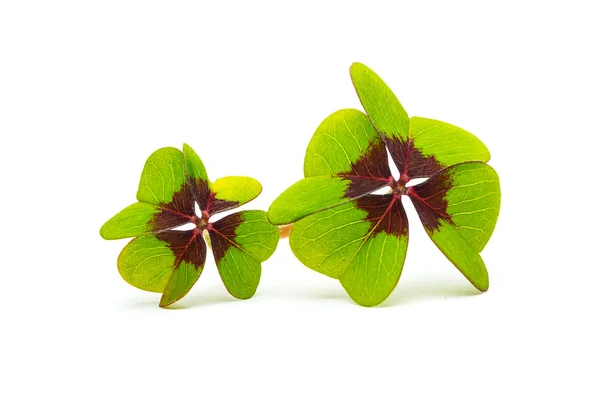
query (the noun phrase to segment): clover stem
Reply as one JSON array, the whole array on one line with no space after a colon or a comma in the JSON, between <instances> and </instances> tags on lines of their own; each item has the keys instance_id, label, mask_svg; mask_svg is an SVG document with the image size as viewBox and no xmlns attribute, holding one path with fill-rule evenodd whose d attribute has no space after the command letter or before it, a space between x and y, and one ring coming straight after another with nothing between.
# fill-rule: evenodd
<instances>
[{"instance_id":1,"label":"clover stem","mask_svg":"<svg viewBox=\"0 0 600 400\"><path fill-rule=\"evenodd\" d=\"M281 239L289 237L290 232L293 224L289 224L285 225L279 226L280 236Z\"/></svg>"},{"instance_id":2,"label":"clover stem","mask_svg":"<svg viewBox=\"0 0 600 400\"><path fill-rule=\"evenodd\" d=\"M207 229L206 229L202 231L202 235L209 249L212 250L212 246L209 233Z\"/></svg>"}]
</instances>

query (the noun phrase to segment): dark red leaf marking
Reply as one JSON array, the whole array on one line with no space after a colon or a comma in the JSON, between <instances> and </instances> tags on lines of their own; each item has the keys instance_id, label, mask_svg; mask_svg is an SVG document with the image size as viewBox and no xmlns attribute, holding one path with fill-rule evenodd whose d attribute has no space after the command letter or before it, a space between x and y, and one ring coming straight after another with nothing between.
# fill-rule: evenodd
<instances>
[{"instance_id":1,"label":"dark red leaf marking","mask_svg":"<svg viewBox=\"0 0 600 400\"><path fill-rule=\"evenodd\" d=\"M210 190L208 186L208 182L201 179L189 179L188 184L191 192L192 200L197 202L201 210L207 210L209 201L210 194Z\"/></svg>"},{"instance_id":2,"label":"dark red leaf marking","mask_svg":"<svg viewBox=\"0 0 600 400\"><path fill-rule=\"evenodd\" d=\"M397 138L383 137L392 158L398 169L401 175L400 180L401 184L405 184L411 179L429 177L444 168L437 160L434 156L424 156L419 149L415 148L413 139L409 139L406 143Z\"/></svg>"},{"instance_id":3,"label":"dark red leaf marking","mask_svg":"<svg viewBox=\"0 0 600 400\"><path fill-rule=\"evenodd\" d=\"M235 213L221 219L213 224L209 230L215 262L218 263L223 258L230 247L234 244L234 240L236 236L235 231L237 228L243 221L240 213Z\"/></svg>"},{"instance_id":4,"label":"dark red leaf marking","mask_svg":"<svg viewBox=\"0 0 600 400\"><path fill-rule=\"evenodd\" d=\"M359 197L377 190L389 184L393 180L387 159L387 154L384 143L380 141L371 145L369 149L356 161L351 166L352 170L346 173L338 174L351 182L346 190L345 196L351 198Z\"/></svg>"},{"instance_id":5,"label":"dark red leaf marking","mask_svg":"<svg viewBox=\"0 0 600 400\"><path fill-rule=\"evenodd\" d=\"M226 211L235 208L239 206L239 202L229 201L219 199L215 198L216 194L210 190L206 181L198 179L190 181L190 186L191 186L195 201L197 201L201 210L206 211L208 215L213 215L217 213Z\"/></svg>"},{"instance_id":6,"label":"dark red leaf marking","mask_svg":"<svg viewBox=\"0 0 600 400\"><path fill-rule=\"evenodd\" d=\"M153 233L162 232L191 222L194 223L201 229L207 224L208 218L212 215L237 207L240 203L216 199L215 193L211 192L208 185L208 182L200 179L190 179L178 192L174 193L172 201L160 205L160 211L156 213L150 222ZM197 202L202 214L201 218L197 217L195 211L195 202Z\"/></svg>"},{"instance_id":7,"label":"dark red leaf marking","mask_svg":"<svg viewBox=\"0 0 600 400\"><path fill-rule=\"evenodd\" d=\"M368 213L367 220L372 222L372 234L383 232L394 235L399 236L408 234L408 220L404 209L400 200L400 196L392 194L384 195L370 195L364 196L356 200L357 208L364 210Z\"/></svg>"},{"instance_id":8,"label":"dark red leaf marking","mask_svg":"<svg viewBox=\"0 0 600 400\"><path fill-rule=\"evenodd\" d=\"M211 215L229 210L235 208L239 206L239 202L234 201L230 201L219 199L217 199L215 193L211 192L208 200L207 207L206 206L207 212Z\"/></svg>"},{"instance_id":9,"label":"dark red leaf marking","mask_svg":"<svg viewBox=\"0 0 600 400\"><path fill-rule=\"evenodd\" d=\"M181 262L191 263L197 269L204 265L206 258L206 245L201 234L197 229L187 231L178 231L172 230L158 233L156 236L159 240L166 242L176 258L174 266L177 268Z\"/></svg>"},{"instance_id":10,"label":"dark red leaf marking","mask_svg":"<svg viewBox=\"0 0 600 400\"><path fill-rule=\"evenodd\" d=\"M387 158L387 154L385 144L378 140L376 143L371 144L362 156L357 160L351 164L352 171L339 175L350 175L360 177L383 178L389 178L391 175Z\"/></svg>"},{"instance_id":11,"label":"dark red leaf marking","mask_svg":"<svg viewBox=\"0 0 600 400\"><path fill-rule=\"evenodd\" d=\"M381 188L390 184L394 179L384 179L380 178L378 179L361 177L351 176L345 176L343 178L351 181L347 188L344 195L348 198L358 198L365 195L373 192Z\"/></svg>"},{"instance_id":12,"label":"dark red leaf marking","mask_svg":"<svg viewBox=\"0 0 600 400\"><path fill-rule=\"evenodd\" d=\"M195 210L194 201L188 185L184 185L180 191L174 193L172 202L160 205L160 211L156 213L150 223L153 232L159 232L171 229L182 225L191 222L191 218L195 215Z\"/></svg>"},{"instance_id":13,"label":"dark red leaf marking","mask_svg":"<svg viewBox=\"0 0 600 400\"><path fill-rule=\"evenodd\" d=\"M191 222L190 218L186 215L180 214L167 209L162 208L159 212L154 215L152 220L148 223L151 225L153 233L169 230L174 228L185 224Z\"/></svg>"},{"instance_id":14,"label":"dark red leaf marking","mask_svg":"<svg viewBox=\"0 0 600 400\"><path fill-rule=\"evenodd\" d=\"M426 181L412 187L408 188L407 193L413 203L418 214L424 226L428 231L432 232L439 229L442 219L452 224L451 216L447 214L448 203L446 199L446 193L452 187L453 181L447 170L442 170L434 175Z\"/></svg>"}]
</instances>

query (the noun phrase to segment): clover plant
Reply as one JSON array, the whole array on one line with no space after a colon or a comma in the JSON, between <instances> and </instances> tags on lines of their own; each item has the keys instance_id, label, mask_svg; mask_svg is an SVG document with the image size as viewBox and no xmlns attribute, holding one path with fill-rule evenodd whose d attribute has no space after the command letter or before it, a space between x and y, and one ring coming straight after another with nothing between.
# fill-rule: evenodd
<instances>
[{"instance_id":1,"label":"clover plant","mask_svg":"<svg viewBox=\"0 0 600 400\"><path fill-rule=\"evenodd\" d=\"M366 113L351 108L334 112L320 124L308 146L304 162L304 178L284 191L272 204L268 211L268 219L275 225L293 224L289 240L292 251L303 264L316 271L339 280L352 299L363 306L377 305L387 298L396 286L402 271L408 244L408 220L400 197L409 196L427 233L440 250L477 289L485 292L489 286L488 274L480 254L494 230L500 207L500 188L497 173L486 163L491 156L484 144L472 134L448 123L421 117L409 117L395 95L379 76L365 65L354 63L350 70L352 81ZM393 177L388 162L388 151L399 172L399 177ZM412 185L411 179L428 178L423 182ZM386 187L390 190L384 194L372 193Z\"/></svg>"},{"instance_id":2,"label":"clover plant","mask_svg":"<svg viewBox=\"0 0 600 400\"><path fill-rule=\"evenodd\" d=\"M184 144L183 151L170 147L159 149L149 157L143 170L137 194L138 202L127 207L104 224L99 232L105 240L136 237L124 247L118 259L118 270L125 281L138 288L149 291L163 293L159 305L164 308L185 296L198 279L204 268L207 250L205 239L209 240L219 273L225 286L231 295L237 298L246 299L253 296L258 286L261 274L261 263L269 258L275 250L279 239L279 229L268 222L266 212L257 210L236 212L213 222L212 217L216 214L235 208L250 201L259 195L262 189L260 183L253 178L238 176L224 177L210 183L203 162L190 146ZM182 231L181 226L191 225L192 229Z\"/></svg>"}]
</instances>

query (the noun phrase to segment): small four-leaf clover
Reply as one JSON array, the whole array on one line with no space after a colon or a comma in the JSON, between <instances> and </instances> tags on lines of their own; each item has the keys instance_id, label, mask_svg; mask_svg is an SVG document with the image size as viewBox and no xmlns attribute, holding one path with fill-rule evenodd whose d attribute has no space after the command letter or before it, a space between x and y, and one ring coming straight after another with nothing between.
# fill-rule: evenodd
<instances>
[{"instance_id":1,"label":"small four-leaf clover","mask_svg":"<svg viewBox=\"0 0 600 400\"><path fill-rule=\"evenodd\" d=\"M184 144L183 151L171 147L159 149L149 157L143 170L137 196L138 202L121 211L102 226L100 233L105 240L135 237L122 251L118 259L118 269L125 281L138 288L149 291L163 293L159 305L164 308L184 297L196 282L203 270L207 251L205 236L209 237L217 267L222 280L230 294L236 298L245 299L252 297L256 291L261 275L261 263L269 258L275 250L279 239L279 229L269 223L265 212L257 210L236 212L216 221L211 221L211 216L245 204L259 195L262 189L260 183L253 178L237 176L225 177L210 183L203 162L190 146ZM189 230L175 229L191 223L193 228Z\"/></svg>"}]
</instances>

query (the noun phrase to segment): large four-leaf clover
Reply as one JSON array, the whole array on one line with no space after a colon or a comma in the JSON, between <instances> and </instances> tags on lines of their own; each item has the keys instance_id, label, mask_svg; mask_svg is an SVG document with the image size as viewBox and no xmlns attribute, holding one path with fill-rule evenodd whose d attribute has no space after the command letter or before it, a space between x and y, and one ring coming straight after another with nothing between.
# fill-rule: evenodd
<instances>
[{"instance_id":1,"label":"large four-leaf clover","mask_svg":"<svg viewBox=\"0 0 600 400\"><path fill-rule=\"evenodd\" d=\"M274 225L294 224L290 234L290 246L299 260L312 269L339 280L352 299L361 305L372 306L384 301L397 285L406 255L408 240L408 222L401 200L402 195L410 198L429 236L444 254L478 290L487 291L489 283L488 275L480 253L490 238L498 216L500 203L500 188L497 173L486 163L491 156L484 144L469 132L444 122L418 117L409 117L394 94L378 75L362 64L356 63L351 66L351 78L367 115L358 110L348 109L337 111L325 119L317 129L307 149L304 164L304 179L294 184L280 195L269 208L268 218ZM387 150L400 173L399 179L393 177L389 167ZM407 185L414 178L429 178L424 182L413 186ZM387 186L390 192L382 195L372 193Z\"/></svg>"},{"instance_id":2,"label":"large four-leaf clover","mask_svg":"<svg viewBox=\"0 0 600 400\"><path fill-rule=\"evenodd\" d=\"M258 286L261 274L261 263L269 258L275 250L279 239L279 229L268 222L266 212L257 210L236 212L216 221L210 221L213 215L235 208L250 201L259 195L262 189L260 183L253 178L237 176L225 177L210 183L203 162L190 146L184 144L183 151L171 147L159 149L149 157L143 170L137 196L138 203L132 204L113 217L102 226L100 233L104 239L115 239L135 237L123 250L118 259L118 269L125 281L138 288L149 291L162 293L160 306L165 307L177 301L187 294L202 273L206 259L207 247L204 236L208 233L217 267L222 280L230 294L237 298L246 299L252 297ZM188 231L175 229L191 223L194 227Z\"/></svg>"}]
</instances>

